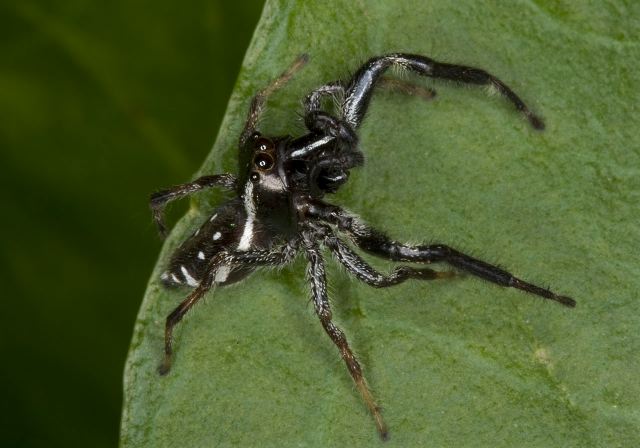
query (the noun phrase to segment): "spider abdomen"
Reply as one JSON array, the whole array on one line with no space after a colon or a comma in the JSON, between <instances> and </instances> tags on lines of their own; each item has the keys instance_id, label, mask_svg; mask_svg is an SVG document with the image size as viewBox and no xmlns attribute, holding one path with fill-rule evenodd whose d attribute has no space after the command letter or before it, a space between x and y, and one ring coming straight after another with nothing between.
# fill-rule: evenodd
<instances>
[{"instance_id":1,"label":"spider abdomen","mask_svg":"<svg viewBox=\"0 0 640 448\"><path fill-rule=\"evenodd\" d=\"M210 260L223 250L236 250L247 223L247 215L241 199L233 199L216 209L208 219L187 239L180 246L171 257L168 268L161 276L163 284L170 287L184 285L194 287L198 286L207 271ZM216 283L226 284L241 280L252 270L244 269L231 269L225 268L216 273Z\"/></svg>"}]
</instances>

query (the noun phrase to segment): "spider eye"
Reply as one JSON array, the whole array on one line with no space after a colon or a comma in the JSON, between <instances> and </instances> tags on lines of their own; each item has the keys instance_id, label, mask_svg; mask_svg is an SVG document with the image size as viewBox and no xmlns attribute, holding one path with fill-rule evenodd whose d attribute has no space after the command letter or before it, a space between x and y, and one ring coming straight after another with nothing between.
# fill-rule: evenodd
<instances>
[{"instance_id":1,"label":"spider eye","mask_svg":"<svg viewBox=\"0 0 640 448\"><path fill-rule=\"evenodd\" d=\"M256 139L255 144L255 148L259 151L268 151L274 149L274 146L272 141L266 138L260 137Z\"/></svg>"},{"instance_id":2,"label":"spider eye","mask_svg":"<svg viewBox=\"0 0 640 448\"><path fill-rule=\"evenodd\" d=\"M273 165L274 161L271 155L267 153L260 153L255 156L254 163L257 168L262 170L266 170L270 169Z\"/></svg>"}]
</instances>

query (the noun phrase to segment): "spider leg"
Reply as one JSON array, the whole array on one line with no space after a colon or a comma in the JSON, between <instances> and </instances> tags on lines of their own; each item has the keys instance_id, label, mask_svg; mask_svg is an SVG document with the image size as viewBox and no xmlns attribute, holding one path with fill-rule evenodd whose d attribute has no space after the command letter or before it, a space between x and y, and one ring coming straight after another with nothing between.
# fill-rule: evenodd
<instances>
[{"instance_id":1,"label":"spider leg","mask_svg":"<svg viewBox=\"0 0 640 448\"><path fill-rule=\"evenodd\" d=\"M260 117L264 110L266 102L269 96L277 90L284 86L295 74L298 71L307 63L309 58L307 54L301 54L279 77L273 80L270 84L255 95L252 101L243 132L241 134L239 141L240 148L244 147L249 138L255 131Z\"/></svg>"},{"instance_id":2,"label":"spider leg","mask_svg":"<svg viewBox=\"0 0 640 448\"><path fill-rule=\"evenodd\" d=\"M322 134L337 138L352 146L357 144L358 139L354 129L349 123L321 110L321 105L322 98L327 96L340 97L344 97L345 87L343 83L339 81L335 81L324 85L314 90L305 98L304 103L305 114L304 115L305 125L309 131L322 133ZM435 91L406 81L392 78L384 76L378 82L378 87L414 96L418 96L426 100L430 100L436 95Z\"/></svg>"},{"instance_id":3,"label":"spider leg","mask_svg":"<svg viewBox=\"0 0 640 448\"><path fill-rule=\"evenodd\" d=\"M435 89L425 87L400 79L393 78L386 76L382 76L379 80L377 86L378 87L394 92L402 93L406 95L418 97L426 101L433 99L437 95Z\"/></svg>"},{"instance_id":4,"label":"spider leg","mask_svg":"<svg viewBox=\"0 0 640 448\"><path fill-rule=\"evenodd\" d=\"M428 88L400 79L393 78L386 76L382 76L379 80L377 86L388 90L402 93L408 95L421 97L422 99L429 100L436 96L436 90ZM345 87L341 81L336 81L326 84L314 90L304 98L304 103L305 115L311 112L321 109L321 102L323 97L330 96L337 96L344 95Z\"/></svg>"},{"instance_id":5,"label":"spider leg","mask_svg":"<svg viewBox=\"0 0 640 448\"><path fill-rule=\"evenodd\" d=\"M339 96L344 94L345 87L341 81L333 81L317 88L307 95L304 100L304 106L305 114L317 110L321 110L321 102L323 97L332 96Z\"/></svg>"},{"instance_id":6,"label":"spider leg","mask_svg":"<svg viewBox=\"0 0 640 448\"><path fill-rule=\"evenodd\" d=\"M318 247L313 241L305 240L305 247L308 260L308 276L310 280L315 311L318 316L325 331L338 348L356 385L356 386L372 415L381 438L384 440L388 440L388 429L381 415L381 411L369 389L360 365L349 345L343 331L332 322L332 314L327 294L327 289L324 265L323 259Z\"/></svg>"},{"instance_id":7,"label":"spider leg","mask_svg":"<svg viewBox=\"0 0 640 448\"><path fill-rule=\"evenodd\" d=\"M340 81L333 81L317 88L305 97L304 102L304 119L306 127L310 131L336 138L340 141L344 142L353 147L357 144L358 138L352 126L336 117L322 110L322 101L323 97L334 97L335 100L341 102L344 96L345 88L344 84Z\"/></svg>"},{"instance_id":8,"label":"spider leg","mask_svg":"<svg viewBox=\"0 0 640 448\"><path fill-rule=\"evenodd\" d=\"M350 249L341 239L331 234L324 240L338 261L350 272L362 281L373 287L380 288L393 286L401 283L409 279L430 280L453 277L455 273L448 271L437 271L427 268L422 268L418 269L407 266L401 266L396 268L391 274L387 276L379 272L372 267L357 254Z\"/></svg>"},{"instance_id":9,"label":"spider leg","mask_svg":"<svg viewBox=\"0 0 640 448\"><path fill-rule=\"evenodd\" d=\"M316 201L308 208L307 213L311 216L337 226L339 230L347 233L357 246L370 253L394 261L399 261L423 263L444 262L456 268L469 273L490 282L506 287L512 287L562 304L569 307L575 307L576 303L574 299L566 296L559 295L549 290L522 280L497 266L488 263L465 254L444 244L437 244L410 246L392 240L383 233L368 226L356 217L348 213L339 207L327 204L320 201Z\"/></svg>"},{"instance_id":10,"label":"spider leg","mask_svg":"<svg viewBox=\"0 0 640 448\"><path fill-rule=\"evenodd\" d=\"M165 326L165 336L164 359L158 370L160 375L165 375L171 370L173 350L173 329L183 318L187 313L212 287L215 283L217 274L220 269L225 267L231 269L235 266L276 266L285 264L291 261L297 252L297 248L291 245L286 245L278 249L271 251L262 250L242 252L221 252L211 259L208 265L207 271L202 281L186 299L167 316Z\"/></svg>"},{"instance_id":11,"label":"spider leg","mask_svg":"<svg viewBox=\"0 0 640 448\"><path fill-rule=\"evenodd\" d=\"M172 341L173 328L178 324L187 313L206 293L212 286L211 282L207 281L203 281L196 289L167 316L165 324L165 337L164 358L162 363L157 370L160 375L165 375L171 370L173 350Z\"/></svg>"},{"instance_id":12,"label":"spider leg","mask_svg":"<svg viewBox=\"0 0 640 448\"><path fill-rule=\"evenodd\" d=\"M366 113L374 88L385 71L393 66L412 71L420 75L435 78L444 79L464 84L486 85L494 88L514 105L529 121L532 126L537 129L544 129L544 124L541 118L534 114L514 91L498 78L481 69L460 65L438 62L425 56L397 53L373 58L366 62L354 75L346 88L342 114L345 120L355 128L359 127Z\"/></svg>"},{"instance_id":13,"label":"spider leg","mask_svg":"<svg viewBox=\"0 0 640 448\"><path fill-rule=\"evenodd\" d=\"M305 97L304 102L304 119L306 127L310 131L333 137L352 146L357 144L358 139L354 129L348 124L336 117L322 110L322 99L325 97L334 97L337 101L341 101L344 95L345 87L341 81L333 81L317 88Z\"/></svg>"},{"instance_id":14,"label":"spider leg","mask_svg":"<svg viewBox=\"0 0 640 448\"><path fill-rule=\"evenodd\" d=\"M162 237L166 236L166 228L163 215L164 209L169 202L189 195L204 189L217 186L230 190L235 190L237 180L235 176L226 173L218 175L209 175L201 177L192 182L174 186L168 189L162 190L152 194L150 198L150 206L154 220Z\"/></svg>"}]
</instances>

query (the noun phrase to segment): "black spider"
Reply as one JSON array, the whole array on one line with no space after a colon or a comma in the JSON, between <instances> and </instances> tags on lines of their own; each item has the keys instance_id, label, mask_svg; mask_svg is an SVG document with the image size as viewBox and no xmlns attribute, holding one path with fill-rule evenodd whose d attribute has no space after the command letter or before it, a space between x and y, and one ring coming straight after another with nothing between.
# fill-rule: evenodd
<instances>
[{"instance_id":1,"label":"black spider","mask_svg":"<svg viewBox=\"0 0 640 448\"><path fill-rule=\"evenodd\" d=\"M163 375L170 371L172 359L172 332L174 327L192 307L214 284L225 285L241 280L259 266L274 266L290 263L300 251L306 255L314 307L324 329L338 348L357 387L374 418L380 437L387 439L388 431L378 406L369 390L360 366L341 329L334 324L327 294L324 261L320 248L327 247L341 264L360 280L374 287L392 286L409 279L430 280L452 276L451 272L405 266L397 267L389 276L377 272L343 241L339 235L345 235L356 246L365 251L392 261L423 263L441 262L501 286L513 287L574 308L575 300L519 279L503 269L464 254L444 244L410 246L393 240L362 222L357 216L321 199L327 193L334 193L348 180L350 169L362 165L364 158L358 147L357 131L366 113L375 86L386 86L431 97L433 92L401 81L383 78L383 73L393 66L425 76L492 87L514 104L535 129L544 129L543 123L507 85L481 69L437 62L423 56L408 54L390 54L370 59L346 82L339 81L326 84L311 92L304 100L304 121L309 133L299 137L265 137L255 130L268 96L287 82L308 60L306 55L300 56L289 69L254 97L239 143L240 174L238 178L230 174L210 175L151 195L151 207L160 231L164 235L163 208L168 202L210 187L220 187L237 192L236 197L221 205L205 223L177 249L161 279L166 286L187 285L195 288L188 296L166 319L164 360L158 371ZM337 100L336 114L321 109L323 97L331 97Z\"/></svg>"}]
</instances>

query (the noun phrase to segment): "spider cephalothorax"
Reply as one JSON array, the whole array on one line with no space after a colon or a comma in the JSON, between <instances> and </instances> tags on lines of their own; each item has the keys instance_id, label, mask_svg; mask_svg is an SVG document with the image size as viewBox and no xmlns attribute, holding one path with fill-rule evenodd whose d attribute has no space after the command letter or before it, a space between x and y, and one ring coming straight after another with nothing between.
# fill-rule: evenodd
<instances>
[{"instance_id":1,"label":"spider cephalothorax","mask_svg":"<svg viewBox=\"0 0 640 448\"><path fill-rule=\"evenodd\" d=\"M421 267L400 266L387 275L378 272L359 256L342 238L348 238L353 246L388 260L424 264L439 262L502 286L516 288L571 307L575 306L575 300L516 278L505 270L469 256L443 244L415 245L403 244L368 226L354 215L323 200L324 195L335 192L348 180L350 170L363 164L364 158L358 146L357 130L362 122L375 87L388 87L430 98L434 92L405 82L381 77L389 67L396 66L423 76L492 87L514 104L535 129L543 129L543 123L507 85L481 69L437 62L423 56L408 54L390 54L371 59L358 69L350 80L331 82L312 91L305 99L305 122L308 132L302 136L266 137L255 130L267 97L308 61L305 55L299 57L289 69L254 97L239 143L240 176L225 174L204 176L192 182L155 193L151 198L151 208L161 233L166 233L161 212L170 201L215 185L235 192L237 196L218 207L199 229L177 249L161 279L166 286L186 285L194 288L185 300L167 317L165 329L165 358L159 370L162 375L169 372L172 360L172 329L191 308L214 284L223 285L238 281L260 266L277 266L289 263L300 252L308 259L308 272L314 307L324 329L338 348L357 387L374 418L381 437L386 440L388 432L379 408L369 390L360 366L343 333L334 323L328 299L322 248L327 248L348 271L360 280L374 287L389 287L410 279L431 280L449 277L453 273ZM322 98L326 96L334 97L338 105L335 112L322 111Z\"/></svg>"}]
</instances>

